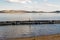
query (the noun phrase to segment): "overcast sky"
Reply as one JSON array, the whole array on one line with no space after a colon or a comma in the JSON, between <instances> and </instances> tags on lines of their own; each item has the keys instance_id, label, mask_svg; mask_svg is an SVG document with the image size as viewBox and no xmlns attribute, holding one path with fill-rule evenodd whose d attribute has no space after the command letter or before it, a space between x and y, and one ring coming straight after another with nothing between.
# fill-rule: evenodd
<instances>
[{"instance_id":1,"label":"overcast sky","mask_svg":"<svg viewBox=\"0 0 60 40\"><path fill-rule=\"evenodd\" d=\"M60 0L0 0L0 10L7 10L5 9L10 10L30 10L43 11L49 11L60 10Z\"/></svg>"}]
</instances>

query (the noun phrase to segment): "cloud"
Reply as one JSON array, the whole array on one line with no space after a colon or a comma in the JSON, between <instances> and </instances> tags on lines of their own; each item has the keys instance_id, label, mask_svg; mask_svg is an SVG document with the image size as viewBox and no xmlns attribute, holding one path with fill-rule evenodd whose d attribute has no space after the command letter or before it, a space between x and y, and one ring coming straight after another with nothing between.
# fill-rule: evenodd
<instances>
[{"instance_id":1,"label":"cloud","mask_svg":"<svg viewBox=\"0 0 60 40\"><path fill-rule=\"evenodd\" d=\"M41 11L53 11L53 10L60 10L60 5L57 5L57 4L52 4L52 3L47 2L48 0L43 0L44 1L44 3L39 3L37 1L34 1L33 3L32 0L7 0L8 2L15 2L15 3L24 3L24 5L21 5L19 4L15 6L15 5L13 5L11 6L11 5L7 7L6 5L3 8L8 9L10 8L10 9L16 9L19 10L22 9L22 10L38 10L38 11L41 10ZM25 3L27 3L26 5ZM31 3L29 4L29 3ZM6 6L6 8L5 7ZM31 2L32 2L32 3ZM1 8L0 9L1 9Z\"/></svg>"},{"instance_id":2,"label":"cloud","mask_svg":"<svg viewBox=\"0 0 60 40\"><path fill-rule=\"evenodd\" d=\"M31 3L31 0L8 0L6 1L11 2L22 3L27 3L27 2Z\"/></svg>"},{"instance_id":3,"label":"cloud","mask_svg":"<svg viewBox=\"0 0 60 40\"><path fill-rule=\"evenodd\" d=\"M42 1L47 2L49 0L44 0Z\"/></svg>"},{"instance_id":4,"label":"cloud","mask_svg":"<svg viewBox=\"0 0 60 40\"><path fill-rule=\"evenodd\" d=\"M50 7L57 7L58 8L59 7L60 9L60 5L53 4L47 3L46 5Z\"/></svg>"},{"instance_id":5,"label":"cloud","mask_svg":"<svg viewBox=\"0 0 60 40\"><path fill-rule=\"evenodd\" d=\"M60 5L48 3L44 4L44 6L42 6L44 10L49 11L51 11L60 10Z\"/></svg>"}]
</instances>

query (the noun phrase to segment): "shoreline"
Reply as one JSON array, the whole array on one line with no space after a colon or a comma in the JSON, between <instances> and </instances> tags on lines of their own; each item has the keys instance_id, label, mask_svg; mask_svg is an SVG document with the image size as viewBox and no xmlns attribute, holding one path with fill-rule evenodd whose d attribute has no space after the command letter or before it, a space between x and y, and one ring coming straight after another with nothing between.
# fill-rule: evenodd
<instances>
[{"instance_id":1,"label":"shoreline","mask_svg":"<svg viewBox=\"0 0 60 40\"><path fill-rule=\"evenodd\" d=\"M19 38L9 38L6 40L60 40L60 34L55 34L51 35L46 35L48 36L44 35L46 36L41 36L31 37Z\"/></svg>"}]
</instances>

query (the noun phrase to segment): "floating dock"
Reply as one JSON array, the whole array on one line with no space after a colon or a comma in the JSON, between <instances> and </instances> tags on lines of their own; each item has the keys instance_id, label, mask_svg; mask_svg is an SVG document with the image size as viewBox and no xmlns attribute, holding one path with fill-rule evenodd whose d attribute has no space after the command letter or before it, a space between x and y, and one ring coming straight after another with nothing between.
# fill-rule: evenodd
<instances>
[{"instance_id":1,"label":"floating dock","mask_svg":"<svg viewBox=\"0 0 60 40\"><path fill-rule=\"evenodd\" d=\"M60 20L29 20L27 21L2 21L0 22L0 26L3 25L1 26L8 25L31 25L36 24L34 25L39 24L60 24Z\"/></svg>"}]
</instances>

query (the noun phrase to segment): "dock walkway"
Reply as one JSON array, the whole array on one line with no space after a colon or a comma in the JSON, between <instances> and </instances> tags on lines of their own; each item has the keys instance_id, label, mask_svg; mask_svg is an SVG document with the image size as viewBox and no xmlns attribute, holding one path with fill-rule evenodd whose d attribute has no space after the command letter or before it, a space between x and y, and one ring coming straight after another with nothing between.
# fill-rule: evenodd
<instances>
[{"instance_id":1,"label":"dock walkway","mask_svg":"<svg viewBox=\"0 0 60 40\"><path fill-rule=\"evenodd\" d=\"M60 24L60 20L30 20L26 21L2 21L1 20L0 25L31 25L36 24L34 25L39 24Z\"/></svg>"}]
</instances>

